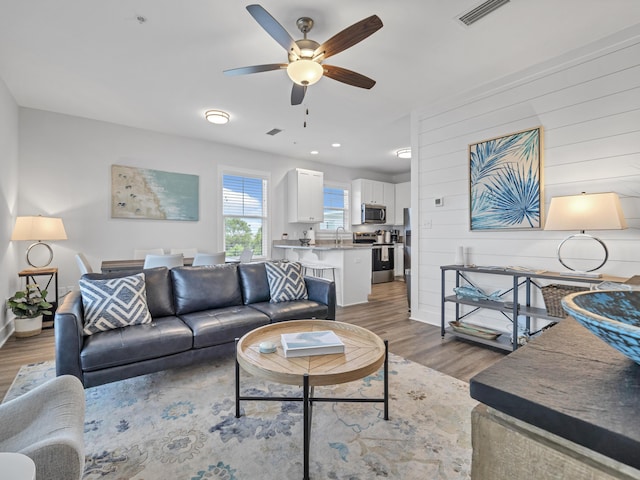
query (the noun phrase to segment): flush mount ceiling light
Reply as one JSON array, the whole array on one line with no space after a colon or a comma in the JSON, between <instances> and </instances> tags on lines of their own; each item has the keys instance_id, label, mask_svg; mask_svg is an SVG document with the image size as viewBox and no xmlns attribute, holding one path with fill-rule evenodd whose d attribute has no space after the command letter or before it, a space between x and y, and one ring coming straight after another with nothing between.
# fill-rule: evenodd
<instances>
[{"instance_id":1,"label":"flush mount ceiling light","mask_svg":"<svg viewBox=\"0 0 640 480\"><path fill-rule=\"evenodd\" d=\"M220 125L228 123L231 116L226 112L219 110L209 110L205 112L205 117L208 122L215 124L220 124Z\"/></svg>"},{"instance_id":2,"label":"flush mount ceiling light","mask_svg":"<svg viewBox=\"0 0 640 480\"><path fill-rule=\"evenodd\" d=\"M332 143L331 146L335 148L338 148L342 145L339 143Z\"/></svg>"},{"instance_id":3,"label":"flush mount ceiling light","mask_svg":"<svg viewBox=\"0 0 640 480\"><path fill-rule=\"evenodd\" d=\"M309 153L312 155L318 155L319 153L319 151L315 150L313 150Z\"/></svg>"},{"instance_id":4,"label":"flush mount ceiling light","mask_svg":"<svg viewBox=\"0 0 640 480\"><path fill-rule=\"evenodd\" d=\"M396 151L396 156L399 158L406 159L410 159L411 157L411 148L403 148Z\"/></svg>"}]
</instances>

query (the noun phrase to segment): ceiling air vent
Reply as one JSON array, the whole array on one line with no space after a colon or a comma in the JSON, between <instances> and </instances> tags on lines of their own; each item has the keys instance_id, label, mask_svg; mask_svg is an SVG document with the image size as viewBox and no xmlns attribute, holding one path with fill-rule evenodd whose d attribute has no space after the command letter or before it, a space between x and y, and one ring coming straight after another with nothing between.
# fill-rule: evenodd
<instances>
[{"instance_id":1,"label":"ceiling air vent","mask_svg":"<svg viewBox=\"0 0 640 480\"><path fill-rule=\"evenodd\" d=\"M275 128L265 133L268 135L274 136L281 132L282 132L282 130L277 128Z\"/></svg>"},{"instance_id":2,"label":"ceiling air vent","mask_svg":"<svg viewBox=\"0 0 640 480\"><path fill-rule=\"evenodd\" d=\"M491 13L500 7L508 3L511 0L487 0L471 10L459 16L458 19L459 21L468 26L476 22L487 15Z\"/></svg>"}]
</instances>

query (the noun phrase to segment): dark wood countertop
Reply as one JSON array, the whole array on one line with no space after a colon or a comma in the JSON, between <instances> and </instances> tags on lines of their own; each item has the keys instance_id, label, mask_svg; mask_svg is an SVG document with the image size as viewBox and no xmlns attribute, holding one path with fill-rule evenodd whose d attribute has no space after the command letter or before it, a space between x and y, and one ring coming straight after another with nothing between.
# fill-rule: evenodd
<instances>
[{"instance_id":1,"label":"dark wood countertop","mask_svg":"<svg viewBox=\"0 0 640 480\"><path fill-rule=\"evenodd\" d=\"M640 366L617 351L595 336L573 319L567 317L522 348L470 379L470 391L473 398L495 409L640 470Z\"/></svg>"}]
</instances>

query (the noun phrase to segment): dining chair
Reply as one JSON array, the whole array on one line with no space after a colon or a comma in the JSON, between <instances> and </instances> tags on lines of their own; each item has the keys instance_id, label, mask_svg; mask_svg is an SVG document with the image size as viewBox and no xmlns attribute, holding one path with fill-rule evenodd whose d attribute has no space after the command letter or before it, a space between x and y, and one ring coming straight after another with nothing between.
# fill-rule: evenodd
<instances>
[{"instance_id":1,"label":"dining chair","mask_svg":"<svg viewBox=\"0 0 640 480\"><path fill-rule=\"evenodd\" d=\"M222 252L214 253L215 254L201 253L197 253L193 261L192 266L208 266L220 264L224 264L225 262L226 252Z\"/></svg>"},{"instance_id":2,"label":"dining chair","mask_svg":"<svg viewBox=\"0 0 640 480\"><path fill-rule=\"evenodd\" d=\"M182 253L185 258L195 258L196 254L198 253L198 249L196 248L171 248L170 250L170 254L177 254Z\"/></svg>"},{"instance_id":3,"label":"dining chair","mask_svg":"<svg viewBox=\"0 0 640 480\"><path fill-rule=\"evenodd\" d=\"M82 275L89 273L93 273L93 270L90 264L84 254L80 252L78 252L75 256L76 262L79 269Z\"/></svg>"},{"instance_id":4,"label":"dining chair","mask_svg":"<svg viewBox=\"0 0 640 480\"><path fill-rule=\"evenodd\" d=\"M138 260L145 259L146 255L161 255L165 254L164 250L161 248L155 248L153 249L135 249L134 252L134 259Z\"/></svg>"},{"instance_id":5,"label":"dining chair","mask_svg":"<svg viewBox=\"0 0 640 480\"><path fill-rule=\"evenodd\" d=\"M247 263L251 262L253 255L253 250L249 248L245 248L241 254L239 258L240 263Z\"/></svg>"},{"instance_id":6,"label":"dining chair","mask_svg":"<svg viewBox=\"0 0 640 480\"><path fill-rule=\"evenodd\" d=\"M175 267L184 265L184 258L182 254L165 254L161 255L149 254L146 255L143 268L145 269L164 266L170 269Z\"/></svg>"}]
</instances>

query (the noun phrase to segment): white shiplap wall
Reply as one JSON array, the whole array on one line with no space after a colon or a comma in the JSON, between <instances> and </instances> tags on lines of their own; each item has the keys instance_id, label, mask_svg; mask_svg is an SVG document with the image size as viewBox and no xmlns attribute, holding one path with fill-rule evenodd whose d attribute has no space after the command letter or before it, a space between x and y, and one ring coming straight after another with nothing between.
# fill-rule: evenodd
<instances>
[{"instance_id":1,"label":"white shiplap wall","mask_svg":"<svg viewBox=\"0 0 640 480\"><path fill-rule=\"evenodd\" d=\"M414 225L412 318L440 325L440 265L452 264L457 245L470 248L469 262L478 265L521 265L556 271L563 269L557 260L556 249L560 241L572 232L516 231L470 232L468 225L468 144L541 125L544 129L544 173L543 186L545 211L552 196L611 191L618 192L630 228L626 230L591 232L603 240L609 248L609 260L601 273L620 276L640 274L640 97L640 25L609 38L466 95L413 113L412 122L412 147L415 153L412 165L412 201ZM509 322L499 314L485 311L474 316L474 322L507 330L511 328ZM508 288L511 278L495 276L475 277L486 292ZM447 321L453 318L453 304L447 304ZM445 291L450 295L454 277L451 273ZM433 206L436 197L444 198L444 207ZM542 297L536 293L533 304L543 306Z\"/></svg>"}]
</instances>

